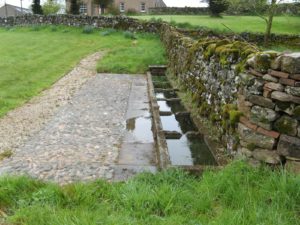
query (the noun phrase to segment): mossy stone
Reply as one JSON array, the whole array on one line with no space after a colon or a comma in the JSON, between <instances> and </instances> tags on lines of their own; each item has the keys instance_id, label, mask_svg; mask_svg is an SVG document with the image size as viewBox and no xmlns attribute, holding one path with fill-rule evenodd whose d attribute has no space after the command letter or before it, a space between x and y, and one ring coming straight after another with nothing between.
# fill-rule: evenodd
<instances>
[{"instance_id":1,"label":"mossy stone","mask_svg":"<svg viewBox=\"0 0 300 225\"><path fill-rule=\"evenodd\" d=\"M282 116L274 123L274 127L278 132L292 136L296 136L297 132L298 121L288 116Z\"/></svg>"}]
</instances>

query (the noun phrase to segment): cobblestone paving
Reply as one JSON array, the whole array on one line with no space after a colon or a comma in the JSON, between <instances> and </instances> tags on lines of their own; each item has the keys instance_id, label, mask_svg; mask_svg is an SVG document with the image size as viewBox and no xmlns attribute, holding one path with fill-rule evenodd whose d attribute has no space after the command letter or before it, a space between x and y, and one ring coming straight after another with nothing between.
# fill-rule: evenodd
<instances>
[{"instance_id":1,"label":"cobblestone paving","mask_svg":"<svg viewBox=\"0 0 300 225\"><path fill-rule=\"evenodd\" d=\"M23 146L15 151L14 156L0 163L0 173L25 173L41 179L54 181L63 184L79 180L83 181L98 178L112 179L113 174L113 170L112 166L117 158L125 128L124 122L130 90L131 83L139 77L130 75L99 74L84 85L80 91L78 91L68 104L62 107L58 112L37 135L33 137Z\"/></svg>"},{"instance_id":2,"label":"cobblestone paving","mask_svg":"<svg viewBox=\"0 0 300 225\"><path fill-rule=\"evenodd\" d=\"M60 107L68 103L73 95L80 89L83 84L96 75L96 62L102 57L103 53L99 52L91 55L83 59L75 68L62 78L55 83L52 87L44 91L38 96L35 97L22 106L10 111L7 115L0 119L0 153L6 150L13 150L21 146L32 136L41 129L44 125L57 111Z\"/></svg>"}]
</instances>

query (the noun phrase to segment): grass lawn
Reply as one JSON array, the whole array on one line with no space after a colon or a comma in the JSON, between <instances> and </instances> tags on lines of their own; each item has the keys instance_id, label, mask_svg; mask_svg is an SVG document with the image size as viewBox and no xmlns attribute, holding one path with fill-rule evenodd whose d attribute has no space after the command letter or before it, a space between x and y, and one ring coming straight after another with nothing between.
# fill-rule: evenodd
<instances>
[{"instance_id":1,"label":"grass lawn","mask_svg":"<svg viewBox=\"0 0 300 225\"><path fill-rule=\"evenodd\" d=\"M283 171L272 172L269 168L251 168L240 162L235 162L219 172L206 172L202 178L195 178L177 170L168 170L155 175L149 174L141 174L125 183L109 183L101 180L86 184L79 183L60 187L54 184L42 182L24 177L0 177L0 225L2 216L3 224L50 225L92 225L97 224L110 225L160 225L195 225L199 224L212 225L295 225L299 224L300 196L300 176L289 174Z\"/></svg>"},{"instance_id":2,"label":"grass lawn","mask_svg":"<svg viewBox=\"0 0 300 225\"><path fill-rule=\"evenodd\" d=\"M89 34L83 33L81 28L56 27L35 27L29 28L16 28L8 29L0 28L0 50L1 54L0 67L0 117L10 110L20 105L51 85L74 67L81 59L87 55L100 50L106 50L107 54L98 64L98 72L125 73L144 73L149 64L160 64L165 62L163 46L157 36L150 34L137 34L137 40L133 41L130 34L126 34L112 30L97 30Z\"/></svg>"},{"instance_id":3,"label":"grass lawn","mask_svg":"<svg viewBox=\"0 0 300 225\"><path fill-rule=\"evenodd\" d=\"M250 31L251 32L264 32L266 24L262 19L256 16L225 16L222 18L212 18L209 16L180 15L155 15L157 16L150 15L145 16L135 16L135 18L146 20L153 18L160 18L164 20L169 22L174 21L177 23L188 23L193 26L206 27L222 32L226 32L229 30L223 26L222 23L224 24L236 32ZM300 17L284 16L276 17L274 19L272 33L288 34L295 34L300 35Z\"/></svg>"}]
</instances>

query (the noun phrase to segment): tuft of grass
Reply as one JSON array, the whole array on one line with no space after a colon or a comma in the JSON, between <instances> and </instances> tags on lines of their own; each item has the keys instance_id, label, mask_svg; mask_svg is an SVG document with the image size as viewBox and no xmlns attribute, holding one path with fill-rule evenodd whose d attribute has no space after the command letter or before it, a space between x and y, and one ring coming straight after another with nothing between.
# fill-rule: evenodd
<instances>
[{"instance_id":1,"label":"tuft of grass","mask_svg":"<svg viewBox=\"0 0 300 225\"><path fill-rule=\"evenodd\" d=\"M88 183L76 183L61 187L51 183L46 183L25 177L0 177L0 210L7 215L4 222L15 224L43 225L50 224L76 224L80 225L101 224L111 225L116 224L148 224L159 225L206 224L210 225L219 224L241 224L250 225L254 224L287 225L299 224L300 196L300 176L281 170L273 171L266 167L253 168L240 161L227 165L222 171L206 171L201 178L196 178L179 169L172 169L155 174L143 173L124 183L110 183L100 180Z\"/></svg>"},{"instance_id":2,"label":"tuft of grass","mask_svg":"<svg viewBox=\"0 0 300 225\"><path fill-rule=\"evenodd\" d=\"M134 40L137 39L137 35L136 37L135 33L128 31L124 31L126 32L123 32L124 37L130 39Z\"/></svg>"},{"instance_id":3,"label":"tuft of grass","mask_svg":"<svg viewBox=\"0 0 300 225\"><path fill-rule=\"evenodd\" d=\"M90 26L84 26L82 32L85 34L90 34L94 32L94 27Z\"/></svg>"},{"instance_id":4,"label":"tuft of grass","mask_svg":"<svg viewBox=\"0 0 300 225\"><path fill-rule=\"evenodd\" d=\"M8 149L9 150L4 150L4 151L0 153L0 161L6 158L10 158L13 154L12 150Z\"/></svg>"}]
</instances>

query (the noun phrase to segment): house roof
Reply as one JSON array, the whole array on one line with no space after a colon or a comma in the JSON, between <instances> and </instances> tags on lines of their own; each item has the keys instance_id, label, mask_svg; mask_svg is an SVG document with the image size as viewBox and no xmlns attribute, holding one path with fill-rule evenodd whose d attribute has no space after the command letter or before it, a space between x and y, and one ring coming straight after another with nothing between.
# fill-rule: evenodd
<instances>
[{"instance_id":1,"label":"house roof","mask_svg":"<svg viewBox=\"0 0 300 225\"><path fill-rule=\"evenodd\" d=\"M31 13L31 10L26 8L21 8L21 7L8 4L6 4L7 8L8 7L14 8L14 10L21 13L21 12L26 13ZM5 5L2 5L4 6L0 7L1 8L5 7Z\"/></svg>"}]
</instances>

